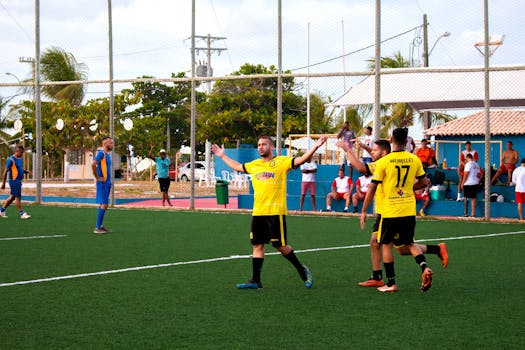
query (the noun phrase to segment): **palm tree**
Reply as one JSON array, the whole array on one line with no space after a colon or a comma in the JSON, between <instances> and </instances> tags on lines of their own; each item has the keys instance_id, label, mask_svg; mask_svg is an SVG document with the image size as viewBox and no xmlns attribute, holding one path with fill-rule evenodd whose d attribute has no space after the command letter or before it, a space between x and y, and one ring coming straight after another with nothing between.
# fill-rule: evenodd
<instances>
[{"instance_id":1,"label":"palm tree","mask_svg":"<svg viewBox=\"0 0 525 350\"><path fill-rule=\"evenodd\" d=\"M41 57L40 72L43 80L50 81L68 81L85 80L87 77L87 65L77 62L74 55L58 47L52 47L45 50ZM41 88L44 95L53 100L57 101L64 100L75 106L79 106L85 95L85 84L70 84L66 85L46 85ZM32 90L31 86L28 90Z\"/></svg>"},{"instance_id":2,"label":"palm tree","mask_svg":"<svg viewBox=\"0 0 525 350\"><path fill-rule=\"evenodd\" d=\"M396 127L407 127L414 124L414 109L407 103L399 102L391 105L381 106L381 109L385 111L385 113L381 118L381 135L388 135L390 130ZM412 66L409 60L405 59L399 51L393 54L393 56L381 58L381 68L408 68ZM436 113L430 112L430 123L429 127L433 125L437 125L451 120L456 117L442 113ZM375 70L375 59L368 59L370 70ZM418 113L419 120L423 123L424 115L423 113Z\"/></svg>"}]
</instances>

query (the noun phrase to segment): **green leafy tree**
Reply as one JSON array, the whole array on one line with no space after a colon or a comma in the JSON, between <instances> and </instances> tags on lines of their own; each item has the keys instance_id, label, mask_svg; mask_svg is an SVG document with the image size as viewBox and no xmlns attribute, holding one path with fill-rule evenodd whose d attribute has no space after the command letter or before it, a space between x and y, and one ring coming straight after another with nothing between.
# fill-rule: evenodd
<instances>
[{"instance_id":1,"label":"green leafy tree","mask_svg":"<svg viewBox=\"0 0 525 350\"><path fill-rule=\"evenodd\" d=\"M172 147L179 147L183 145L189 145L190 135L191 101L191 82L175 83L171 85L154 82L138 82L132 84L132 88L123 91L129 106L135 109L122 115L123 118L127 117L132 119L134 123L133 135L126 141L134 145L136 154L144 155L148 153L151 144L155 144L166 148L167 138L167 130L169 125L170 140ZM205 95L201 92L197 92L197 103L203 100ZM184 78L186 73L171 74L173 78ZM152 78L147 75L141 78Z\"/></svg>"},{"instance_id":2,"label":"green leafy tree","mask_svg":"<svg viewBox=\"0 0 525 350\"><path fill-rule=\"evenodd\" d=\"M381 137L387 137L392 129L396 127L407 127L413 125L415 116L423 123L424 114L422 113L417 114L412 107L407 103L400 102L389 105L385 105L381 106L381 110L385 113L381 117ZM381 68L406 68L411 67L410 61L404 58L399 51L392 56L381 58ZM436 113L430 112L430 126L440 124L454 119L456 117L441 113ZM375 70L375 59L369 59L368 61L370 70Z\"/></svg>"},{"instance_id":3,"label":"green leafy tree","mask_svg":"<svg viewBox=\"0 0 525 350\"><path fill-rule=\"evenodd\" d=\"M230 80L224 80L216 82L211 93L207 97L206 102L199 106L198 131L198 136L200 140L208 139L214 142L224 143L233 146L238 143L244 143L255 144L259 135L276 135L277 78L252 78L254 79ZM283 135L306 133L306 98L295 92L298 88L293 78L282 78L283 97L282 104ZM328 129L324 111L324 103L319 95L312 95L311 107L312 132L322 132ZM266 67L259 65L246 64L231 75L277 74L277 70L274 66Z\"/></svg>"}]
</instances>

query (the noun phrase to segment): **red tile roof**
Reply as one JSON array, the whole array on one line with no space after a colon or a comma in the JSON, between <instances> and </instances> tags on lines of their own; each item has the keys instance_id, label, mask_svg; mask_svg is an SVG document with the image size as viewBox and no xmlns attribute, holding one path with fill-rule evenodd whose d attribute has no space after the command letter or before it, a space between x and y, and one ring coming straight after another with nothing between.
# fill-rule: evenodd
<instances>
[{"instance_id":1,"label":"red tile roof","mask_svg":"<svg viewBox=\"0 0 525 350\"><path fill-rule=\"evenodd\" d=\"M427 136L449 136L480 135L485 135L485 112L484 110L468 116L448 122L442 125L422 131ZM490 123L491 135L525 135L525 110L490 110Z\"/></svg>"}]
</instances>

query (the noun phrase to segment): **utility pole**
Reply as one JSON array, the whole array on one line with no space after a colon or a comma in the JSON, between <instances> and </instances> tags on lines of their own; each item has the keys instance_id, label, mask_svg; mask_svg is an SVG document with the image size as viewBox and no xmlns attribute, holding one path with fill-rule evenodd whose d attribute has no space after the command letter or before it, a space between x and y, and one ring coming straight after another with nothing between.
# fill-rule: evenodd
<instances>
[{"instance_id":1,"label":"utility pole","mask_svg":"<svg viewBox=\"0 0 525 350\"><path fill-rule=\"evenodd\" d=\"M201 51L206 51L206 75L202 74L202 69L199 73L199 67L203 67L201 66L197 67L197 76L204 76L209 77L213 76L212 72L211 63L211 55L213 52L217 52L219 56L221 52L228 49L223 47L220 48L216 47L212 47L212 43L217 40L224 40L228 38L224 37L212 36L209 34L205 36L199 35L195 35L194 38L204 40L206 41L206 47L195 47L194 49L197 54ZM211 92L211 81L208 81L208 92Z\"/></svg>"},{"instance_id":2,"label":"utility pole","mask_svg":"<svg viewBox=\"0 0 525 350\"><path fill-rule=\"evenodd\" d=\"M423 16L423 66L425 67L429 67L429 61L428 40L428 23L427 16L425 13ZM423 118L423 129L425 130L430 128L430 112L428 111L424 111Z\"/></svg>"}]
</instances>

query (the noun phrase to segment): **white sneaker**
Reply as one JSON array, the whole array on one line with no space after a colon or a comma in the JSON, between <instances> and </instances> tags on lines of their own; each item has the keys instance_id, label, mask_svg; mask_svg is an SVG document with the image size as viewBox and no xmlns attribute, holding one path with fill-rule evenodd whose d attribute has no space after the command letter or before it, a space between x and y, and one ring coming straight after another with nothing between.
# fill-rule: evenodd
<instances>
[{"instance_id":1,"label":"white sneaker","mask_svg":"<svg viewBox=\"0 0 525 350\"><path fill-rule=\"evenodd\" d=\"M22 219L28 219L32 217L28 214L28 213L24 212L20 217Z\"/></svg>"},{"instance_id":2,"label":"white sneaker","mask_svg":"<svg viewBox=\"0 0 525 350\"><path fill-rule=\"evenodd\" d=\"M464 197L458 197L456 201L459 202L463 201L464 199Z\"/></svg>"},{"instance_id":3,"label":"white sneaker","mask_svg":"<svg viewBox=\"0 0 525 350\"><path fill-rule=\"evenodd\" d=\"M5 210L4 212L0 212L0 217L3 218L8 218L8 215L7 217Z\"/></svg>"}]
</instances>

